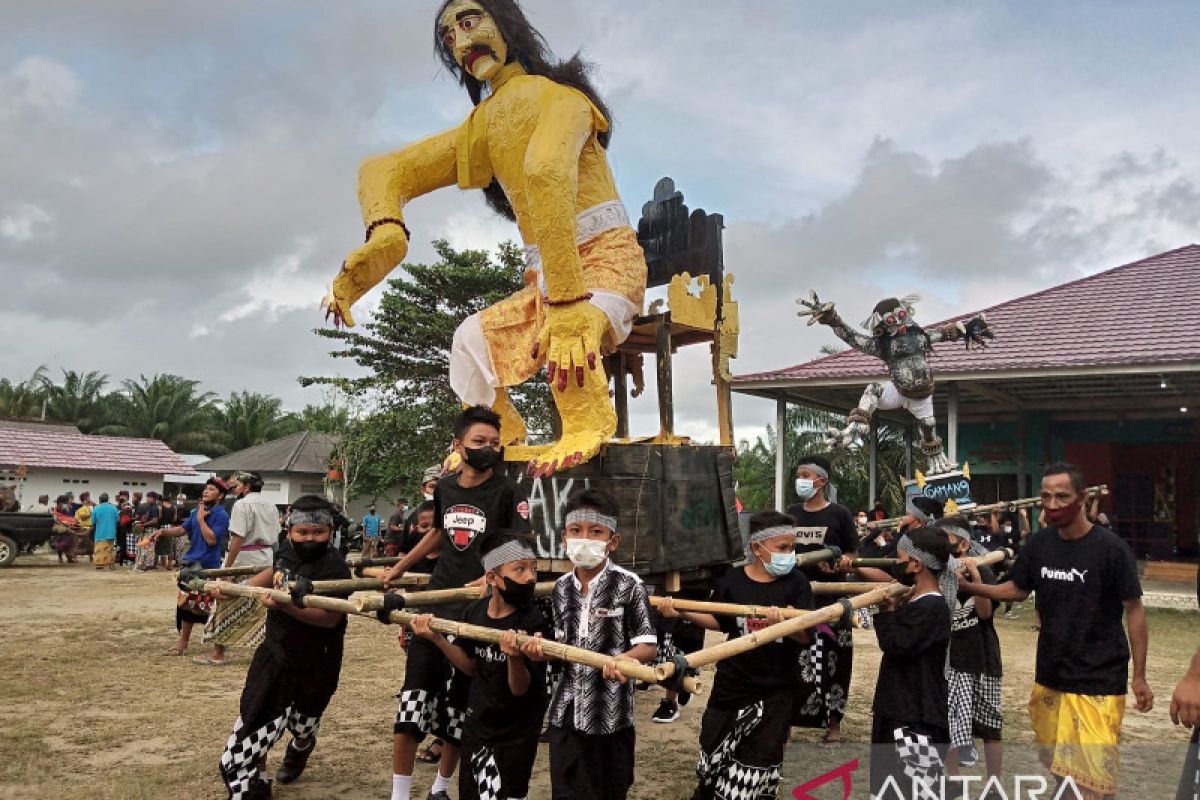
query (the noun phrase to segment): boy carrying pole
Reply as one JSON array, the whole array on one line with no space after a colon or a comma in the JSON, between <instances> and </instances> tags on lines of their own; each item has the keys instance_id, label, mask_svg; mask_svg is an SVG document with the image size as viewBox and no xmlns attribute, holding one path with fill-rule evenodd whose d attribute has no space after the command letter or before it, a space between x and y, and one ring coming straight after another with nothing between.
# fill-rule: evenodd
<instances>
[{"instance_id":1,"label":"boy carrying pole","mask_svg":"<svg viewBox=\"0 0 1200 800\"><path fill-rule=\"evenodd\" d=\"M700 780L692 800L774 797L777 791L784 750L791 722L793 701L799 680L799 657L802 647L810 642L807 630L719 662L709 701L701 722L700 755L696 769ZM670 597L659 604L659 613L666 618L684 617L704 629L724 631L732 639L781 621L780 607L812 608L813 598L807 577L795 569L795 522L790 516L771 510L751 516L747 565L727 572L719 581L714 601L770 607L762 619L676 611Z\"/></svg>"},{"instance_id":2,"label":"boy carrying pole","mask_svg":"<svg viewBox=\"0 0 1200 800\"><path fill-rule=\"evenodd\" d=\"M346 620L345 614L299 605L283 605L266 596L259 601L268 608L265 637L253 656L239 705L239 715L220 760L220 771L232 800L258 800L271 797L271 783L264 770L266 755L287 728L293 735L276 778L285 785L298 779L314 749L321 718L337 687L340 675ZM265 569L249 581L249 585L271 587L277 574L291 584L315 580L348 578L351 574L341 555L330 546L334 517L334 506L324 497L309 495L298 498L292 506L286 540L280 544L274 566Z\"/></svg>"},{"instance_id":3,"label":"boy carrying pole","mask_svg":"<svg viewBox=\"0 0 1200 800\"><path fill-rule=\"evenodd\" d=\"M417 617L413 623L414 634L434 644L457 669L472 678L459 757L465 762L459 777L459 800L502 800L526 797L546 705L545 664L526 659L516 641L516 633L549 635L549 624L533 601L537 567L535 551L526 539L506 531L495 536L482 556L486 582L492 594L467 606L461 621L506 632L499 644L460 638L452 641L429 627L430 614Z\"/></svg>"},{"instance_id":4,"label":"boy carrying pole","mask_svg":"<svg viewBox=\"0 0 1200 800\"><path fill-rule=\"evenodd\" d=\"M566 526L563 533L564 547L575 568L558 579L552 596L556 641L611 655L614 662L601 670L566 662L550 701L548 733L552 790L554 800L623 800L634 781L634 685L614 667L617 658L648 662L657 655L657 639L645 587L636 574L612 563L610 556L619 547L618 507L613 497L591 488L571 497L566 506ZM537 638L526 643L524 652L533 660L546 659Z\"/></svg>"},{"instance_id":5,"label":"boy carrying pole","mask_svg":"<svg viewBox=\"0 0 1200 800\"><path fill-rule=\"evenodd\" d=\"M883 653L873 700L871 776L871 796L913 796L912 787L936 787L944 773L943 757L949 740L947 675L949 670L948 654L951 634L951 609L956 600L958 559L952 558L948 536L941 530L926 527L910 530L897 541L897 580L913 588L908 596L883 602L874 622L878 643ZM860 573L872 580L886 580L893 576L871 568L859 568Z\"/></svg>"}]
</instances>

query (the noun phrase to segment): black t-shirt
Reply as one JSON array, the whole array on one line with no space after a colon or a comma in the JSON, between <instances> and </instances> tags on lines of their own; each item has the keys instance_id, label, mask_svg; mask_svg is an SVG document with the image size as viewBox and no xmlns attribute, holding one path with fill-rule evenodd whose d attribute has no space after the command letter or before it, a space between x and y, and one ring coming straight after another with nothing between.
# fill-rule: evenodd
<instances>
[{"instance_id":1,"label":"black t-shirt","mask_svg":"<svg viewBox=\"0 0 1200 800\"><path fill-rule=\"evenodd\" d=\"M745 653L718 662L709 704L717 708L739 709L782 688L797 685L800 679L799 658L803 644L791 638L784 638ZM768 583L759 582L746 575L744 567L731 570L719 579L713 601L751 605L802 608L813 608L813 597L808 580L797 570ZM767 626L766 619L719 615L715 617L729 638L735 638Z\"/></svg>"},{"instance_id":2,"label":"black t-shirt","mask_svg":"<svg viewBox=\"0 0 1200 800\"><path fill-rule=\"evenodd\" d=\"M386 529L382 534L385 542L403 543L405 534L409 528L408 523L403 513L395 512L389 518L387 524ZM399 530L393 531L392 526L398 526ZM410 520L413 518L411 514L408 519ZM402 546L401 550L406 552Z\"/></svg>"},{"instance_id":3,"label":"black t-shirt","mask_svg":"<svg viewBox=\"0 0 1200 800\"><path fill-rule=\"evenodd\" d=\"M977 542L989 551L993 551L1007 546L1003 533L999 532L994 533L988 525L978 525L971 529L972 536Z\"/></svg>"},{"instance_id":4,"label":"black t-shirt","mask_svg":"<svg viewBox=\"0 0 1200 800\"><path fill-rule=\"evenodd\" d=\"M948 696L945 669L947 648L950 642L951 615L944 598L939 594L929 594L903 604L895 612L882 612L876 615L874 623L880 648L883 652L873 703L873 714L899 724L918 723L945 731L948 726Z\"/></svg>"},{"instance_id":5,"label":"black t-shirt","mask_svg":"<svg viewBox=\"0 0 1200 800\"><path fill-rule=\"evenodd\" d=\"M529 506L525 491L509 478L495 471L483 484L469 488L459 486L457 474L440 479L434 491L435 524L443 537L442 547L429 583L429 589L460 587L483 575L482 554L487 539L498 530L507 529L522 532L530 531ZM456 603L456 607L445 607L444 613L459 616L465 606Z\"/></svg>"},{"instance_id":6,"label":"black t-shirt","mask_svg":"<svg viewBox=\"0 0 1200 800\"><path fill-rule=\"evenodd\" d=\"M347 621L344 617L335 627L325 628L307 624L278 609L270 609L268 613L263 646L270 648L273 654L286 663L303 668L307 662L317 659L340 659ZM287 536L281 538L275 553L274 567L277 581L290 581L291 577L301 575L313 580L334 580L351 578L351 573L342 555L331 544L324 557L310 562L301 562L291 545Z\"/></svg>"},{"instance_id":7,"label":"black t-shirt","mask_svg":"<svg viewBox=\"0 0 1200 800\"><path fill-rule=\"evenodd\" d=\"M818 511L806 511L801 503L789 507L786 513L795 519L797 524L797 553L801 554L822 549L831 545L840 548L843 554L856 553L858 544L858 537L853 515L846 507L832 503ZM816 565L803 568L804 575L811 581L844 581L844 576L825 573Z\"/></svg>"},{"instance_id":8,"label":"black t-shirt","mask_svg":"<svg viewBox=\"0 0 1200 800\"><path fill-rule=\"evenodd\" d=\"M476 673L472 679L464 727L464 739L484 744L505 744L538 736L548 700L546 688L546 664L525 660L531 679L527 692L519 697L512 694L508 682L508 657L502 652L499 644L461 638L454 641L475 661ZM552 627L534 603L503 618L493 619L488 614L489 598L483 598L468 605L462 617L463 622L502 631L512 629L530 634L541 633L547 640L553 637Z\"/></svg>"},{"instance_id":9,"label":"black t-shirt","mask_svg":"<svg viewBox=\"0 0 1200 800\"><path fill-rule=\"evenodd\" d=\"M985 619L979 617L976 606L977 600L973 595L959 593L952 621L952 630L950 650L950 665L957 671L971 675L984 675L1001 678L1001 665L999 655L999 640L994 628L992 616ZM991 585L996 583L995 574L986 566L980 566L979 571L983 583Z\"/></svg>"},{"instance_id":10,"label":"black t-shirt","mask_svg":"<svg viewBox=\"0 0 1200 800\"><path fill-rule=\"evenodd\" d=\"M1090 695L1123 695L1127 692L1129 648L1123 624L1124 601L1142 597L1135 557L1127 544L1108 529L1095 525L1078 540L1064 540L1057 529L1051 526L1030 536L1008 576L1019 588L1036 592L1036 606L1041 619L1035 679L1040 684L1059 691Z\"/></svg>"}]
</instances>

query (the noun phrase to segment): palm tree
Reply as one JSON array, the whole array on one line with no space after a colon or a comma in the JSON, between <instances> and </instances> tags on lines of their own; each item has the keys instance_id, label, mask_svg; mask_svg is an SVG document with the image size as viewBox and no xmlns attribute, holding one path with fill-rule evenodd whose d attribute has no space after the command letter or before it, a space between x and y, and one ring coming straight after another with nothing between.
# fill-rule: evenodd
<instances>
[{"instance_id":1,"label":"palm tree","mask_svg":"<svg viewBox=\"0 0 1200 800\"><path fill-rule=\"evenodd\" d=\"M0 418L42 417L43 413L43 406L46 400L45 384L46 376L46 366L39 366L25 381L11 381L6 378L0 378Z\"/></svg>"},{"instance_id":2,"label":"palm tree","mask_svg":"<svg viewBox=\"0 0 1200 800\"><path fill-rule=\"evenodd\" d=\"M281 399L271 396L243 391L231 394L217 414L218 424L226 439L225 443L231 450L241 450L270 441L293 432L292 415L283 415Z\"/></svg>"},{"instance_id":3,"label":"palm tree","mask_svg":"<svg viewBox=\"0 0 1200 800\"><path fill-rule=\"evenodd\" d=\"M109 376L95 371L83 373L72 370L63 370L63 380L59 385L44 378L44 386L47 396L47 418L75 425L84 433L91 433L110 422L111 408L102 393L109 380Z\"/></svg>"},{"instance_id":4,"label":"palm tree","mask_svg":"<svg viewBox=\"0 0 1200 800\"><path fill-rule=\"evenodd\" d=\"M174 375L160 374L151 378L141 375L138 380L123 380L121 391L115 395L113 405L114 421L96 431L102 434L159 439L176 451L217 455L227 451L217 420L217 409L213 392L198 392L199 382Z\"/></svg>"}]
</instances>

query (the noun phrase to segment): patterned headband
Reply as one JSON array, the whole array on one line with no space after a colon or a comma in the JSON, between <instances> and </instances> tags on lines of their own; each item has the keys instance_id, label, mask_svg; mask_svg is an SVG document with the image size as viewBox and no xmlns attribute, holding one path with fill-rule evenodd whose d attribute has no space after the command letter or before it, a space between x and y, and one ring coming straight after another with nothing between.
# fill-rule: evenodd
<instances>
[{"instance_id":1,"label":"patterned headband","mask_svg":"<svg viewBox=\"0 0 1200 800\"><path fill-rule=\"evenodd\" d=\"M815 473L820 477L825 479L826 483L822 490L825 497L832 502L836 502L837 492L831 481L827 470L818 464L810 462L801 462L797 467L803 467Z\"/></svg>"},{"instance_id":2,"label":"patterned headband","mask_svg":"<svg viewBox=\"0 0 1200 800\"><path fill-rule=\"evenodd\" d=\"M918 507L913 501L914 496L910 496L906 501L906 511L922 523L926 523L932 520L933 517Z\"/></svg>"},{"instance_id":3,"label":"patterned headband","mask_svg":"<svg viewBox=\"0 0 1200 800\"><path fill-rule=\"evenodd\" d=\"M747 558L753 558L752 549L750 545L783 535L790 535L794 537L796 532L793 526L782 525L765 528L751 534L745 552Z\"/></svg>"},{"instance_id":4,"label":"patterned headband","mask_svg":"<svg viewBox=\"0 0 1200 800\"><path fill-rule=\"evenodd\" d=\"M536 559L536 555L528 543L520 540L511 540L491 550L483 556L482 563L485 571L492 571L504 564L521 560Z\"/></svg>"},{"instance_id":5,"label":"patterned headband","mask_svg":"<svg viewBox=\"0 0 1200 800\"><path fill-rule=\"evenodd\" d=\"M897 550L918 561L932 571L938 574L940 591L951 610L954 611L958 589L958 580L955 573L963 565L960 560L952 556L944 564L930 553L917 547L906 534L898 541Z\"/></svg>"},{"instance_id":6,"label":"patterned headband","mask_svg":"<svg viewBox=\"0 0 1200 800\"><path fill-rule=\"evenodd\" d=\"M616 517L605 515L593 509L587 508L580 508L568 513L565 522L568 526L576 522L598 524L607 528L614 533L617 531L617 527L618 521Z\"/></svg>"},{"instance_id":7,"label":"patterned headband","mask_svg":"<svg viewBox=\"0 0 1200 800\"><path fill-rule=\"evenodd\" d=\"M332 513L329 510L323 509L309 511L299 510L294 510L289 514L288 521L288 526L311 524L312 525L333 525L334 521Z\"/></svg>"}]
</instances>

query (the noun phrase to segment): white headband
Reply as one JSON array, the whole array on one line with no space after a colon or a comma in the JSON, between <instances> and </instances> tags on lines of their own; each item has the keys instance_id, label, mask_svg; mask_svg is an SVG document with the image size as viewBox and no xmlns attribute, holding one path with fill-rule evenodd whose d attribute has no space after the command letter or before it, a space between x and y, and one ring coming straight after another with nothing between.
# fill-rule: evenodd
<instances>
[{"instance_id":1,"label":"white headband","mask_svg":"<svg viewBox=\"0 0 1200 800\"><path fill-rule=\"evenodd\" d=\"M506 563L521 560L535 559L536 555L528 543L518 540L511 540L489 551L483 556L482 563L485 571L492 571Z\"/></svg>"},{"instance_id":2,"label":"white headband","mask_svg":"<svg viewBox=\"0 0 1200 800\"><path fill-rule=\"evenodd\" d=\"M765 528L751 534L745 552L747 558L753 558L752 549L750 545L770 539L778 536L787 535L795 536L796 531L794 526L783 525Z\"/></svg>"},{"instance_id":3,"label":"white headband","mask_svg":"<svg viewBox=\"0 0 1200 800\"><path fill-rule=\"evenodd\" d=\"M288 521L288 526L303 524L323 524L332 526L334 521L332 513L328 510L320 509L310 511L294 510L289 514Z\"/></svg>"},{"instance_id":4,"label":"white headband","mask_svg":"<svg viewBox=\"0 0 1200 800\"><path fill-rule=\"evenodd\" d=\"M580 508L570 512L566 515L565 524L570 525L577 522L598 524L607 528L614 533L617 531L617 527L618 521L616 517L605 515L591 508Z\"/></svg>"}]
</instances>

